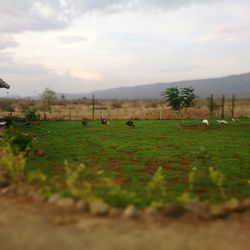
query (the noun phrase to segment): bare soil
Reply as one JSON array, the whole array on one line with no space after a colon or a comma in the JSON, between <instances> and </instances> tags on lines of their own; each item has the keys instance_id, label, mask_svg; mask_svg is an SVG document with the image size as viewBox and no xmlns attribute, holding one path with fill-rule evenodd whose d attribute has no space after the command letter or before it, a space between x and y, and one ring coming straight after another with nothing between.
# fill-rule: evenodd
<instances>
[{"instance_id":1,"label":"bare soil","mask_svg":"<svg viewBox=\"0 0 250 250\"><path fill-rule=\"evenodd\" d=\"M191 216L184 216L178 219L163 218L159 219L146 218L138 220L132 220L119 217L109 218L99 218L93 217L86 213L75 212L68 210L61 210L47 204L18 197L0 197L0 249L3 250L71 250L85 249L90 250L94 249L103 250L129 250L127 249L158 250L181 250L185 249L192 250L212 250L248 250L250 245L250 211L232 214L226 219L221 219L209 221L201 220Z\"/></svg>"}]
</instances>

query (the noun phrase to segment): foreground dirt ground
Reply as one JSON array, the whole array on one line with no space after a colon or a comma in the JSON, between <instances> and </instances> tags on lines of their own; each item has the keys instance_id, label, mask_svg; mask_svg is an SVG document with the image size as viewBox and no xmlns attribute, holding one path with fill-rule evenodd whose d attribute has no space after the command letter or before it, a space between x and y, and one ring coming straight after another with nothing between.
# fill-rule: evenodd
<instances>
[{"instance_id":1,"label":"foreground dirt ground","mask_svg":"<svg viewBox=\"0 0 250 250\"><path fill-rule=\"evenodd\" d=\"M246 250L250 249L250 212L239 213L235 213L226 219L219 219L211 221L205 221L187 216L182 217L178 219L156 218L152 220L152 218L137 220L132 220L119 217L117 218L98 218L92 217L87 214L59 210L51 206L38 202L23 200L19 198L8 198L0 196L0 250L7 250L81 250L92 250L96 249L101 250L128 250L132 249L153 250L202 250Z\"/></svg>"}]
</instances>

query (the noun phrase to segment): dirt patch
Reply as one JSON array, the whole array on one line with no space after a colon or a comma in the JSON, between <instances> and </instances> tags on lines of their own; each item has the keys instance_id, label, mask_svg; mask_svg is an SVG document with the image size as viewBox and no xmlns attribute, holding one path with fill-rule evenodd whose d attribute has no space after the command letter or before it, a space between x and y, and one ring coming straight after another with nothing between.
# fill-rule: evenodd
<instances>
[{"instance_id":1,"label":"dirt patch","mask_svg":"<svg viewBox=\"0 0 250 250\"><path fill-rule=\"evenodd\" d=\"M122 177L117 177L119 178L114 179L113 183L116 185L120 185L119 186L123 184L125 181L126 180Z\"/></svg>"},{"instance_id":2,"label":"dirt patch","mask_svg":"<svg viewBox=\"0 0 250 250\"><path fill-rule=\"evenodd\" d=\"M250 212L240 213L234 213L224 220L217 220L209 221L199 220L192 216L184 216L178 219L173 219L161 218L160 220L147 218L136 220L132 220L121 218L98 218L89 216L83 213L74 213L60 210L48 205L22 199L0 197L0 233L1 249L18 250L34 249L45 250L50 249L59 250L70 249L107 250L138 249L149 250L154 249L163 250L167 249L172 250L192 249L215 250L227 249L228 250L248 250L250 243Z\"/></svg>"},{"instance_id":3,"label":"dirt patch","mask_svg":"<svg viewBox=\"0 0 250 250\"><path fill-rule=\"evenodd\" d=\"M240 125L238 125L235 127L242 128L250 128L250 125L244 124Z\"/></svg>"},{"instance_id":4,"label":"dirt patch","mask_svg":"<svg viewBox=\"0 0 250 250\"><path fill-rule=\"evenodd\" d=\"M187 125L181 124L176 127L186 130L214 130L220 128L218 127L208 126L205 124L191 125Z\"/></svg>"},{"instance_id":5,"label":"dirt patch","mask_svg":"<svg viewBox=\"0 0 250 250\"><path fill-rule=\"evenodd\" d=\"M108 159L106 163L107 169L110 173L111 172L120 173L121 172L120 165L120 161L118 160L112 159Z\"/></svg>"}]
</instances>

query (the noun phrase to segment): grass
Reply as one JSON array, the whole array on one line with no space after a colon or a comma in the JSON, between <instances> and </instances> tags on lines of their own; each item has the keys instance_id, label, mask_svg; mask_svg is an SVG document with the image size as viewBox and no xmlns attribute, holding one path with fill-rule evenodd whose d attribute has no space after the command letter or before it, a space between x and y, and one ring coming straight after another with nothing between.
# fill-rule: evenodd
<instances>
[{"instance_id":1,"label":"grass","mask_svg":"<svg viewBox=\"0 0 250 250\"><path fill-rule=\"evenodd\" d=\"M86 167L83 179L91 183L96 194L109 203L115 206L124 206L131 203L141 206L148 205L151 201L147 194L148 184L160 166L166 181L167 196L163 198L169 203L177 202L179 196L185 192L191 192L193 196L198 197L203 200L213 201L223 199L216 186L210 179L206 171L211 165L223 175L224 179L223 185L227 198L234 197L242 198L250 195L250 186L248 182L250 178L250 120L244 120L237 123L231 123L225 126L218 126L214 120L209 128L201 127L189 127L182 128L178 127L179 121L174 120L142 121L135 121L136 128L132 129L125 126L125 122L117 120L107 126L101 125L99 121L89 122L88 127L82 127L80 121L46 122L32 126L28 130L35 135L39 135L34 141L34 149L42 149L46 152L44 157L30 156L27 163L27 168L34 170L39 170L46 174L50 179L63 182L64 160L66 159L71 163L84 163ZM188 180L189 174L194 167L205 169L196 183L194 189L190 191L190 184ZM112 188L107 188L101 181L105 176L112 180ZM200 125L200 120L186 120L184 125ZM38 128L52 131L49 136L39 136L44 132Z\"/></svg>"}]
</instances>

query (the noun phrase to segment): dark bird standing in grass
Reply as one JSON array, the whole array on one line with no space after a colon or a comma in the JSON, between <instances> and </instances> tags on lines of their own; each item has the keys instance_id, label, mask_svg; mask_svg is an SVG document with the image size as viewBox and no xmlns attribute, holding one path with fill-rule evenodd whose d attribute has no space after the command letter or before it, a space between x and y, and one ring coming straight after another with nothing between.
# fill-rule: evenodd
<instances>
[{"instance_id":1,"label":"dark bird standing in grass","mask_svg":"<svg viewBox=\"0 0 250 250\"><path fill-rule=\"evenodd\" d=\"M108 123L110 122L106 119L104 118L101 118L101 124L106 125L110 124Z\"/></svg>"},{"instance_id":2,"label":"dark bird standing in grass","mask_svg":"<svg viewBox=\"0 0 250 250\"><path fill-rule=\"evenodd\" d=\"M87 119L82 119L82 124L85 128L86 127L88 123Z\"/></svg>"},{"instance_id":3,"label":"dark bird standing in grass","mask_svg":"<svg viewBox=\"0 0 250 250\"><path fill-rule=\"evenodd\" d=\"M131 120L127 121L126 124L127 126L135 128L135 125L133 121Z\"/></svg>"}]
</instances>

